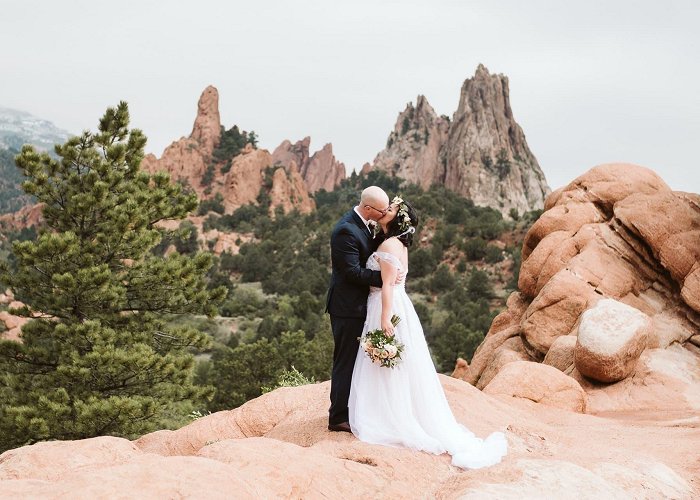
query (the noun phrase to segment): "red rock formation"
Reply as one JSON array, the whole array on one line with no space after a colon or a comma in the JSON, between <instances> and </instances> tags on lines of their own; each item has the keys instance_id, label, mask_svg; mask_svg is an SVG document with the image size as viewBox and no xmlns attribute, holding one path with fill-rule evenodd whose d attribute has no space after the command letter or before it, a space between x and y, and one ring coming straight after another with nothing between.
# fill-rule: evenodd
<instances>
[{"instance_id":1,"label":"red rock formation","mask_svg":"<svg viewBox=\"0 0 700 500\"><path fill-rule=\"evenodd\" d=\"M221 124L219 112L219 99L218 90L212 86L208 86L201 95L198 104L198 111L190 138L198 142L200 147L200 151L205 158L209 159L213 153L214 149L218 146L221 134Z\"/></svg>"},{"instance_id":2,"label":"red rock formation","mask_svg":"<svg viewBox=\"0 0 700 500\"><path fill-rule=\"evenodd\" d=\"M43 222L43 204L39 203L40 204L28 205L23 207L16 212L0 215L0 227L3 231L16 230L20 230L24 228L41 225Z\"/></svg>"},{"instance_id":3,"label":"red rock formation","mask_svg":"<svg viewBox=\"0 0 700 500\"><path fill-rule=\"evenodd\" d=\"M199 100L198 111L191 135L175 142L166 148L160 160L150 153L142 160L141 168L150 173L162 170L169 172L173 180L185 181L196 192L200 199L209 199L221 194L226 213L230 213L241 206L249 203L256 204L258 195L265 181L265 170L276 162L267 150L255 150L249 145L237 156L233 158L230 170L224 174L220 173L221 165L212 165L212 155L219 142L221 134L221 126L218 105L218 91L211 85L204 90ZM302 177L297 169L288 168L286 176L273 176L271 200L273 214L276 207L281 206L287 211L296 208L302 213L307 213L315 209L315 204L309 196ZM295 150L290 144L289 148L277 148L276 153L278 160L297 159L289 151ZM214 168L214 178L209 185L204 185L202 181L208 170ZM304 158L303 141L301 141L300 159ZM308 140L306 140L306 156L308 159Z\"/></svg>"},{"instance_id":4,"label":"red rock formation","mask_svg":"<svg viewBox=\"0 0 700 500\"><path fill-rule=\"evenodd\" d=\"M314 193L321 189L328 191L334 190L346 176L346 170L344 164L336 160L332 150L332 146L329 142L319 151L317 151L301 169L301 174L308 186L309 192Z\"/></svg>"},{"instance_id":5,"label":"red rock formation","mask_svg":"<svg viewBox=\"0 0 700 500\"><path fill-rule=\"evenodd\" d=\"M300 169L308 163L309 157L309 148L311 139L307 136L303 140L297 141L293 146L289 140L283 141L274 151L272 154L272 164L280 164L286 168L290 167L291 163L295 163L298 169Z\"/></svg>"},{"instance_id":6,"label":"red rock formation","mask_svg":"<svg viewBox=\"0 0 700 500\"><path fill-rule=\"evenodd\" d=\"M362 167L365 173L372 169L380 169L426 187L433 183L438 183L472 200L478 205L489 206L507 214L513 209L521 213L542 207L549 188L536 159L528 147L523 131L514 119L509 100L508 78L502 75L491 75L483 65L479 65L473 78L466 80L461 90L460 102L451 122L444 118L438 117L423 96L418 96L416 107L410 104L399 116L395 126L388 139L386 149L378 154L372 165Z\"/></svg>"},{"instance_id":7,"label":"red rock formation","mask_svg":"<svg viewBox=\"0 0 700 500\"><path fill-rule=\"evenodd\" d=\"M472 359L468 381L480 387L488 387L490 380L521 353L531 361L544 361L577 380L588 394L588 411L639 410L700 411L700 350L696 347L700 334L700 284L694 278L700 259L700 195L672 191L652 170L629 164L610 164L596 167L550 195L545 202L546 210L530 229L524 240L518 291L509 298L507 310L496 318L486 338Z\"/></svg>"},{"instance_id":8,"label":"red rock formation","mask_svg":"<svg viewBox=\"0 0 700 500\"><path fill-rule=\"evenodd\" d=\"M313 156L309 157L310 138L307 137L293 145L287 140L283 141L274 151L272 157L273 164L279 164L285 167L288 171L292 165L296 166L306 184L309 193L314 193L322 188L329 192L335 189L346 176L345 164L337 161L333 153L331 144L326 144L321 150L316 152Z\"/></svg>"},{"instance_id":9,"label":"red rock formation","mask_svg":"<svg viewBox=\"0 0 700 500\"><path fill-rule=\"evenodd\" d=\"M348 433L331 433L326 430L329 383L278 389L233 410L208 415L176 431L163 430L148 434L133 442L118 437L101 437L77 441L47 441L0 454L0 492L8 498L206 497L211 498L239 497L248 498L495 498L504 499L577 497L583 492L592 498L693 498L700 495L699 472L694 460L700 440L692 421L618 422L555 408L518 397L488 395L459 380L439 376L457 420L481 437L494 430L504 430L509 443L509 453L501 464L473 473L453 468L448 455L435 455L408 449L364 444ZM560 397L567 394L566 386L550 385Z\"/></svg>"}]
</instances>

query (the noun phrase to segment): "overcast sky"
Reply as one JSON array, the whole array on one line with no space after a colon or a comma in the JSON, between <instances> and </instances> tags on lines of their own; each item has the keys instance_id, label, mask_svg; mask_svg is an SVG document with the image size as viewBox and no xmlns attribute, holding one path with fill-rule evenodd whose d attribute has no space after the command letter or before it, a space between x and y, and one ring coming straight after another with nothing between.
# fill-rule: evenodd
<instances>
[{"instance_id":1,"label":"overcast sky","mask_svg":"<svg viewBox=\"0 0 700 500\"><path fill-rule=\"evenodd\" d=\"M700 1L446 1L321 0L187 1L24 1L0 0L0 106L22 109L72 132L95 127L105 108L122 100L129 101L133 123L149 136L148 151L159 155L170 142L190 133L200 92L210 83L219 89L222 124L257 131L261 146L271 150L286 138L294 141L311 135L313 151L332 141L337 158L356 170L382 149L400 111L419 94L425 95L438 114L452 115L457 106L461 84L482 62L492 72L509 76L513 111L552 188L557 188L597 164L620 160L654 168L674 189L700 192Z\"/></svg>"}]
</instances>

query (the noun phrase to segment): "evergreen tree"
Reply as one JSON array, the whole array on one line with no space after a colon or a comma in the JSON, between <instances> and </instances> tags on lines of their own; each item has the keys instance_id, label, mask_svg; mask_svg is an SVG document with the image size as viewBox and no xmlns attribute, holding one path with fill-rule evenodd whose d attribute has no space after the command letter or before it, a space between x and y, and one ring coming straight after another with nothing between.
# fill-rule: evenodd
<instances>
[{"instance_id":1,"label":"evergreen tree","mask_svg":"<svg viewBox=\"0 0 700 500\"><path fill-rule=\"evenodd\" d=\"M85 132L56 147L57 160L26 145L15 161L26 177L23 189L45 204L43 211L46 226L35 241L14 242L13 248L18 270L12 273L5 264L0 271L0 278L27 306L17 312L32 319L22 329L22 342L0 341L0 451L45 439L76 439L102 435L133 437L159 427L176 424L172 415L186 415L193 401L205 395L207 389L193 386L193 349L202 349L208 342L204 334L191 328L167 328L162 315L188 313L213 315L226 290L207 290L205 276L213 261L209 254L155 256L149 251L161 240L162 232L155 225L165 219L181 219L198 205L195 195L186 194L163 173L152 175L139 171L146 139L139 129L128 130L129 115L127 104L122 101L116 109L110 107L100 121L98 133Z\"/></svg>"}]
</instances>

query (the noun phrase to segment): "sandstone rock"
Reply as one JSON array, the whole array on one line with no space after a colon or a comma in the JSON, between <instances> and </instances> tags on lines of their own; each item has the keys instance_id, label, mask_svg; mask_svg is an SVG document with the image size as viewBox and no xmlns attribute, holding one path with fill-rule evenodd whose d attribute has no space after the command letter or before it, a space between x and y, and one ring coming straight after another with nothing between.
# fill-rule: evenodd
<instances>
[{"instance_id":1,"label":"sandstone rock","mask_svg":"<svg viewBox=\"0 0 700 500\"><path fill-rule=\"evenodd\" d=\"M700 424L698 413L700 409L700 355L689 348L690 343L683 346L676 343L666 348L650 349L643 351L632 374L619 382L610 384L603 384L584 377L575 370L571 375L578 380L588 395L588 412L604 416L611 416L624 419L642 420L656 426L685 425L696 427Z\"/></svg>"},{"instance_id":2,"label":"sandstone rock","mask_svg":"<svg viewBox=\"0 0 700 500\"><path fill-rule=\"evenodd\" d=\"M23 207L16 212L0 215L0 229L3 231L19 230L43 224L43 203L38 203L40 204L28 205Z\"/></svg>"},{"instance_id":3,"label":"sandstone rock","mask_svg":"<svg viewBox=\"0 0 700 500\"><path fill-rule=\"evenodd\" d=\"M297 168L301 167L307 164L309 159L309 148L311 140L307 135L303 140L297 141L293 146L289 140L285 140L272 152L272 161L273 165L280 164L286 168L290 167L292 163L296 164Z\"/></svg>"},{"instance_id":4,"label":"sandstone rock","mask_svg":"<svg viewBox=\"0 0 700 500\"><path fill-rule=\"evenodd\" d=\"M2 454L3 459L0 463L0 481L12 479L31 479L45 481L58 481L65 475L77 469L95 470L107 466L120 465L143 453L134 444L126 439L108 436L75 441L54 441L40 442L30 446L25 446Z\"/></svg>"},{"instance_id":5,"label":"sandstone rock","mask_svg":"<svg viewBox=\"0 0 700 500\"><path fill-rule=\"evenodd\" d=\"M557 205L563 205L573 202L577 203L588 202L595 204L605 213L610 215L615 203L635 193L653 194L671 190L668 186L653 170L636 165L624 163L613 163L599 165L591 169L551 195L546 204L546 211Z\"/></svg>"},{"instance_id":6,"label":"sandstone rock","mask_svg":"<svg viewBox=\"0 0 700 500\"><path fill-rule=\"evenodd\" d=\"M29 318L12 315L7 311L0 311L0 321L4 323L6 329L4 332L0 332L0 339L7 340L20 341L21 328L29 321ZM13 301L10 305L10 307L17 308L25 306L21 302Z\"/></svg>"},{"instance_id":7,"label":"sandstone rock","mask_svg":"<svg viewBox=\"0 0 700 500\"><path fill-rule=\"evenodd\" d=\"M685 302L687 304L696 311L700 311L700 262L694 266L693 270L685 278L681 291L681 296Z\"/></svg>"},{"instance_id":8,"label":"sandstone rock","mask_svg":"<svg viewBox=\"0 0 700 500\"><path fill-rule=\"evenodd\" d=\"M326 430L329 383L279 389L235 409L206 416L176 431L161 431L144 436L134 443L111 437L78 441L43 443L0 454L0 492L10 498L166 498L183 497L230 498L233 491L240 498L393 497L483 498L566 497L573 491L585 491L608 498L611 491L621 498L642 492L644 496L690 498L698 493L696 464L689 460L700 443L696 428L682 425L663 427L591 417L518 398L492 397L457 379L439 376L455 417L478 435L505 428L510 452L502 463L474 474L454 469L447 455L438 456L409 449L370 445L358 441L349 433L331 433Z\"/></svg>"},{"instance_id":9,"label":"sandstone rock","mask_svg":"<svg viewBox=\"0 0 700 500\"><path fill-rule=\"evenodd\" d=\"M650 195L640 193L631 195L615 204L614 213L621 223L644 240L659 263L668 271L676 282L683 284L688 276L697 266L700 261L700 195L666 191ZM699 313L700 309L694 309Z\"/></svg>"},{"instance_id":10,"label":"sandstone rock","mask_svg":"<svg viewBox=\"0 0 700 500\"><path fill-rule=\"evenodd\" d=\"M481 374L475 385L478 389L482 389L488 385L494 377L498 374L502 367L509 363L517 361L531 361L532 359L528 354L523 344L521 337L515 336L506 340L498 347L494 350L492 358Z\"/></svg>"},{"instance_id":11,"label":"sandstone rock","mask_svg":"<svg viewBox=\"0 0 700 500\"><path fill-rule=\"evenodd\" d=\"M166 147L160 159L151 154L145 156L141 163L141 169L150 173L155 173L159 171L167 171L170 175L171 179L175 181L186 181L201 199L206 197L204 193L206 186L202 185L201 181L207 169L207 163L204 155L199 149L199 143L192 138L182 138Z\"/></svg>"},{"instance_id":12,"label":"sandstone rock","mask_svg":"<svg viewBox=\"0 0 700 500\"><path fill-rule=\"evenodd\" d=\"M572 231L553 231L540 241L534 251L522 262L518 282L518 287L522 294L528 297L534 297L538 295L543 287L556 273L565 268L569 260L578 253L578 249L574 243Z\"/></svg>"},{"instance_id":13,"label":"sandstone rock","mask_svg":"<svg viewBox=\"0 0 700 500\"><path fill-rule=\"evenodd\" d=\"M300 167L300 173L305 182L310 193L314 193L321 189L328 191L334 190L346 176L346 169L344 164L336 160L330 143L325 145L321 150L316 152L308 161Z\"/></svg>"},{"instance_id":14,"label":"sandstone rock","mask_svg":"<svg viewBox=\"0 0 700 500\"><path fill-rule=\"evenodd\" d=\"M334 190L346 176L345 165L337 160L333 154L332 145L327 144L309 158L310 137L306 137L293 145L287 140L283 141L275 150L272 155L272 163L282 165L289 173L293 166L301 175L310 194L322 189L329 191Z\"/></svg>"},{"instance_id":15,"label":"sandstone rock","mask_svg":"<svg viewBox=\"0 0 700 500\"><path fill-rule=\"evenodd\" d=\"M365 165L362 170L364 174L373 169L379 169L427 187L436 183L471 199L478 205L489 206L507 215L512 208L521 213L542 207L549 189L537 161L527 145L523 131L514 120L509 100L508 78L502 75L491 75L483 65L479 65L473 78L466 80L461 90L459 106L451 122L445 117L438 117L424 96L418 96L415 107L412 103L400 114L387 142L387 147L378 154L371 166Z\"/></svg>"},{"instance_id":16,"label":"sandstone rock","mask_svg":"<svg viewBox=\"0 0 700 500\"><path fill-rule=\"evenodd\" d=\"M600 298L589 285L568 270L564 269L556 274L542 289L540 293L532 302L524 314L521 325L524 343L530 355L541 361L557 337L573 333L581 313L587 309L593 303Z\"/></svg>"},{"instance_id":17,"label":"sandstone rock","mask_svg":"<svg viewBox=\"0 0 700 500\"><path fill-rule=\"evenodd\" d=\"M521 318L529 305L520 292L512 292L508 297L506 304L506 309L497 315L493 321L486 336L488 336L507 328L520 325Z\"/></svg>"},{"instance_id":18,"label":"sandstone rock","mask_svg":"<svg viewBox=\"0 0 700 500\"><path fill-rule=\"evenodd\" d=\"M201 95L198 104L198 111L190 138L198 142L200 146L199 150L206 159L210 159L214 149L218 146L221 134L221 124L219 112L219 99L218 90L212 86L208 86Z\"/></svg>"},{"instance_id":19,"label":"sandstone rock","mask_svg":"<svg viewBox=\"0 0 700 500\"><path fill-rule=\"evenodd\" d=\"M526 235L523 245L522 254L523 261L529 258L531 253L544 237L556 231L566 231L574 233L586 224L601 222L605 220L604 216L592 202L582 203L575 202L564 205L558 205L543 213L540 217L531 227Z\"/></svg>"},{"instance_id":20,"label":"sandstone rock","mask_svg":"<svg viewBox=\"0 0 700 500\"><path fill-rule=\"evenodd\" d=\"M542 207L545 197L549 192L544 175L526 142L524 133L514 119L509 100L509 89L508 78L502 75L491 75L483 65L479 65L473 78L465 81L461 90L459 106L453 117L443 155L446 163L445 186L471 199L478 205L490 206L507 214L512 208L521 213Z\"/></svg>"},{"instance_id":21,"label":"sandstone rock","mask_svg":"<svg viewBox=\"0 0 700 500\"><path fill-rule=\"evenodd\" d=\"M471 378L469 363L461 357L456 360L455 368L452 372L451 377L463 380L468 380Z\"/></svg>"},{"instance_id":22,"label":"sandstone rock","mask_svg":"<svg viewBox=\"0 0 700 500\"><path fill-rule=\"evenodd\" d=\"M505 365L484 389L485 393L493 395L501 395L527 399L537 403L577 412L585 412L586 406L586 394L578 382L555 368L547 365L528 361L515 361Z\"/></svg>"},{"instance_id":23,"label":"sandstone rock","mask_svg":"<svg viewBox=\"0 0 700 500\"><path fill-rule=\"evenodd\" d=\"M582 313L602 299L612 299L649 317L644 340L640 340L628 357L629 366L622 370L632 382L617 382L637 394L631 401L644 407L652 405L641 395L647 381L636 373L640 365L628 372L639 349L669 349L678 344L688 347L700 328L700 195L674 192L651 170L630 164L608 164L595 167L547 197L543 214L529 230L524 241L519 282L520 297L527 308L520 316L522 343L531 359L539 361L545 359L579 380L589 396L595 393L601 402L608 391L607 386L591 380L570 364L570 345L563 350L551 347L563 335L577 336ZM497 347L487 337L471 362L473 373L469 381L478 385L502 366L503 360L494 355ZM511 325L517 312L510 310L493 322L490 334L498 332L502 323ZM661 397L649 386L649 397ZM593 374L583 369L587 376L607 377ZM623 394L609 389L611 394Z\"/></svg>"},{"instance_id":24,"label":"sandstone rock","mask_svg":"<svg viewBox=\"0 0 700 500\"><path fill-rule=\"evenodd\" d=\"M270 211L272 215L277 207L282 207L285 213L296 210L303 214L307 214L311 212L316 208L313 199L309 198L306 187L296 167L296 164L292 163L288 170L281 168L275 169L272 180L272 186L270 194L271 204Z\"/></svg>"},{"instance_id":25,"label":"sandstone rock","mask_svg":"<svg viewBox=\"0 0 700 500\"><path fill-rule=\"evenodd\" d=\"M582 314L574 356L575 366L583 375L602 382L616 382L628 376L633 371L638 359L645 347L651 327L651 319L639 310L611 299L604 299Z\"/></svg>"},{"instance_id":26,"label":"sandstone rock","mask_svg":"<svg viewBox=\"0 0 700 500\"><path fill-rule=\"evenodd\" d=\"M159 160L152 154L146 155L141 164L141 168L150 173L167 171L173 180L184 182L193 189L202 201L221 195L226 213L230 213L244 204L257 204L257 197L265 181L265 170L276 162L285 164L286 175L274 174L269 187L271 198L271 214L280 206L286 212L295 209L307 214L316 207L298 169L299 164L293 165L297 159L302 160L308 156L308 138L293 146L287 141L276 150L276 159L267 150L255 150L249 143L232 161L231 168L224 174L221 169L222 164L212 164L212 155L220 139L222 129L218 109L218 91L210 86L205 89L200 98L192 133L188 138L184 137L168 146ZM202 181L207 173L211 174L212 168L215 176L206 186ZM337 165L333 162L328 166L331 176L337 174ZM320 160L321 167L326 165Z\"/></svg>"},{"instance_id":27,"label":"sandstone rock","mask_svg":"<svg viewBox=\"0 0 700 500\"><path fill-rule=\"evenodd\" d=\"M520 325L514 325L487 336L481 344L479 345L474 354L471 361L469 377L467 381L475 386L484 371L490 364L493 360L495 351L506 341L512 337L520 335Z\"/></svg>"},{"instance_id":28,"label":"sandstone rock","mask_svg":"<svg viewBox=\"0 0 700 500\"><path fill-rule=\"evenodd\" d=\"M543 363L554 367L565 373L574 363L574 351L577 341L577 337L572 335L565 335L556 338L544 358Z\"/></svg>"},{"instance_id":29,"label":"sandstone rock","mask_svg":"<svg viewBox=\"0 0 700 500\"><path fill-rule=\"evenodd\" d=\"M362 170L366 173L373 169L381 170L419 185L425 189L429 188L433 184L440 184L444 182L445 168L440 159L441 151L448 139L449 122L446 118L438 117L434 110L423 95L418 95L415 107L412 102L407 105L404 111L399 114L394 129L389 136L386 149L377 155L371 167Z\"/></svg>"},{"instance_id":30,"label":"sandstone rock","mask_svg":"<svg viewBox=\"0 0 700 500\"><path fill-rule=\"evenodd\" d=\"M265 179L265 168L271 164L271 155L265 150L257 150L247 149L234 159L223 190L225 213L231 213L241 206L248 204L257 204L257 197Z\"/></svg>"}]
</instances>

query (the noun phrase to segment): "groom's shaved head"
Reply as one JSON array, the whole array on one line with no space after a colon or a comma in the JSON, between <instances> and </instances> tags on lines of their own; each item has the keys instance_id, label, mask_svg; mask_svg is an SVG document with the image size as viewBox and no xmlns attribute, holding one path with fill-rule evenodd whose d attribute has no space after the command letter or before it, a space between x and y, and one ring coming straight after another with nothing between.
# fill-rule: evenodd
<instances>
[{"instance_id":1,"label":"groom's shaved head","mask_svg":"<svg viewBox=\"0 0 700 500\"><path fill-rule=\"evenodd\" d=\"M377 186L370 186L363 190L361 196L361 201L360 199L362 205L367 204L383 209L387 207L389 203L389 199L387 195L384 190Z\"/></svg>"},{"instance_id":2,"label":"groom's shaved head","mask_svg":"<svg viewBox=\"0 0 700 500\"><path fill-rule=\"evenodd\" d=\"M389 197L384 191L384 190L377 186L370 186L362 191L359 207L361 215L367 220L372 220L376 221L383 217L389 205Z\"/></svg>"}]
</instances>

